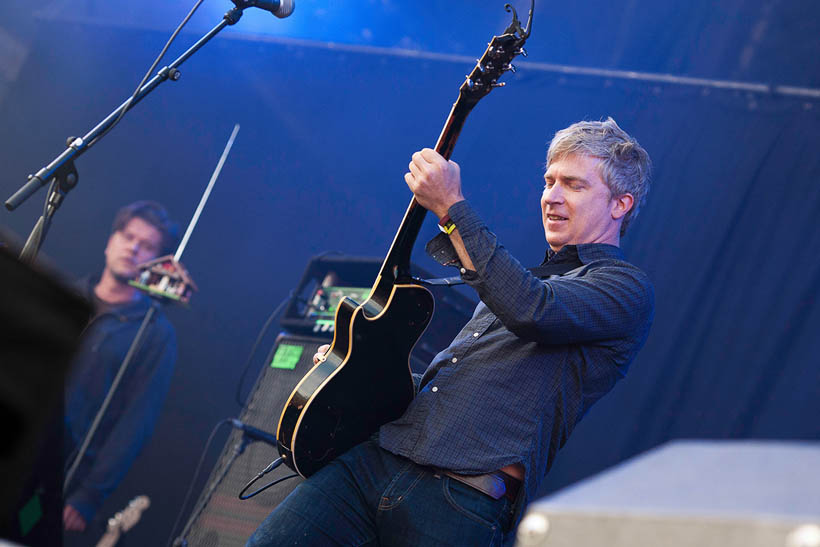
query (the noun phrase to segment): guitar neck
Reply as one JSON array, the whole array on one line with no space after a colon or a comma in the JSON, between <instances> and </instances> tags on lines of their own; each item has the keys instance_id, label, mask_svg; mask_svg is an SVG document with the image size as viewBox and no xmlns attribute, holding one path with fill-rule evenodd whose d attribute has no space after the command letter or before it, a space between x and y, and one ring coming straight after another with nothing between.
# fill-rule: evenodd
<instances>
[{"instance_id":1,"label":"guitar neck","mask_svg":"<svg viewBox=\"0 0 820 547\"><path fill-rule=\"evenodd\" d=\"M409 205L381 269L380 277L396 280L410 277L409 269L411 252L427 212L413 197ZM463 107L458 100L453 105L436 144L435 150L446 159L450 159L456 142L471 109Z\"/></svg>"},{"instance_id":2,"label":"guitar neck","mask_svg":"<svg viewBox=\"0 0 820 547\"><path fill-rule=\"evenodd\" d=\"M505 71L514 70L511 62L514 57L524 53L523 46L530 33L534 1L531 0L529 15L526 28L522 27L515 10L509 3L504 8L513 15L513 20L502 35L493 37L484 53L459 89L459 97L453 105L434 149L448 161L469 113L481 98L486 95L494 88L504 86L496 81ZM413 197L411 201L380 271L380 280L393 281L409 278L410 254L427 212Z\"/></svg>"}]
</instances>

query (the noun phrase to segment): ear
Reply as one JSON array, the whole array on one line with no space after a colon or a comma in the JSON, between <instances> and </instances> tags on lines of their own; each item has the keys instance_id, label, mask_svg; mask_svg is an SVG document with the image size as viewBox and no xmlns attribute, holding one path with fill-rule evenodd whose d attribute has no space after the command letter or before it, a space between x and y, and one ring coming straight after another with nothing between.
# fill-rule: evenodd
<instances>
[{"instance_id":1,"label":"ear","mask_svg":"<svg viewBox=\"0 0 820 547\"><path fill-rule=\"evenodd\" d=\"M628 193L612 198L612 203L611 214L613 219L616 220L622 219L632 208L634 204L634 197Z\"/></svg>"}]
</instances>

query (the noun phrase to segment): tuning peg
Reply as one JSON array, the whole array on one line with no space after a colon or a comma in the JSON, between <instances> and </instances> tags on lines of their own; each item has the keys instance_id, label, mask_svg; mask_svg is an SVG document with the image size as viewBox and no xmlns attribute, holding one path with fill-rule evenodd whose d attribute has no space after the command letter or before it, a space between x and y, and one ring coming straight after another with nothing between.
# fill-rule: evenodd
<instances>
[{"instance_id":1,"label":"tuning peg","mask_svg":"<svg viewBox=\"0 0 820 547\"><path fill-rule=\"evenodd\" d=\"M504 82L494 82L490 84L492 88L504 87L507 84Z\"/></svg>"},{"instance_id":2,"label":"tuning peg","mask_svg":"<svg viewBox=\"0 0 820 547\"><path fill-rule=\"evenodd\" d=\"M516 53L517 55L519 54L524 57L526 57L529 55L524 47L520 47Z\"/></svg>"},{"instance_id":3,"label":"tuning peg","mask_svg":"<svg viewBox=\"0 0 820 547\"><path fill-rule=\"evenodd\" d=\"M516 67L511 63L507 63L509 64L504 65L503 70L505 71L509 71L513 73L517 72L516 71Z\"/></svg>"}]
</instances>

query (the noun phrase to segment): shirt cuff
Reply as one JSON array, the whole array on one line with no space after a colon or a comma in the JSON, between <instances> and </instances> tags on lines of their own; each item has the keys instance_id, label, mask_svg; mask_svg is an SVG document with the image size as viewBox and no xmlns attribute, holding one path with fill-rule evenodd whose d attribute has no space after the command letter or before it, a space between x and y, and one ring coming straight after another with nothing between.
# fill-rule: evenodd
<instances>
[{"instance_id":1,"label":"shirt cuff","mask_svg":"<svg viewBox=\"0 0 820 547\"><path fill-rule=\"evenodd\" d=\"M451 266L460 267L460 261L448 235L440 232L425 245L425 252L435 261L444 266Z\"/></svg>"},{"instance_id":2,"label":"shirt cuff","mask_svg":"<svg viewBox=\"0 0 820 547\"><path fill-rule=\"evenodd\" d=\"M91 521L98 511L100 503L98 501L90 499L92 496L85 495L83 492L79 492L69 497L65 502L66 505L70 505L76 509L81 515L88 525Z\"/></svg>"},{"instance_id":3,"label":"shirt cuff","mask_svg":"<svg viewBox=\"0 0 820 547\"><path fill-rule=\"evenodd\" d=\"M428 255L437 262L445 266L457 267L465 280L475 279L476 273L463 267L448 234L439 233L426 244L425 249ZM482 228L484 224L465 199L452 205L448 210L448 214L464 240L465 234L470 234Z\"/></svg>"},{"instance_id":4,"label":"shirt cuff","mask_svg":"<svg viewBox=\"0 0 820 547\"><path fill-rule=\"evenodd\" d=\"M458 230L462 240L469 253L469 242L477 233L485 228L484 222L466 200L462 200L452 205L448 210L448 214ZM476 271L464 268L459 261L458 266L463 280L468 282L478 280L478 275ZM475 264L476 258L470 253L471 258Z\"/></svg>"}]
</instances>

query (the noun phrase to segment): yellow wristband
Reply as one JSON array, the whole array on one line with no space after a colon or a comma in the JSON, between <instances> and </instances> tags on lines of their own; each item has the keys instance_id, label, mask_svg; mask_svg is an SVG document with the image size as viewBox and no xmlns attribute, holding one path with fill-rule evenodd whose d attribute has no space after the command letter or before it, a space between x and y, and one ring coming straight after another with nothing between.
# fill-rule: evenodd
<instances>
[{"instance_id":1,"label":"yellow wristband","mask_svg":"<svg viewBox=\"0 0 820 547\"><path fill-rule=\"evenodd\" d=\"M441 218L438 224L441 231L446 234L449 235L457 228L451 219L450 219L449 215L445 215L445 216Z\"/></svg>"}]
</instances>

